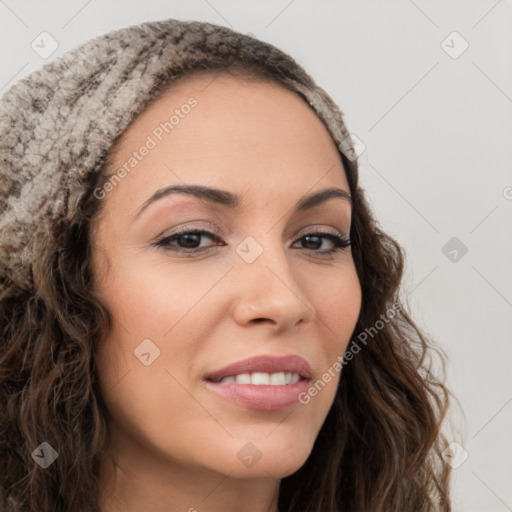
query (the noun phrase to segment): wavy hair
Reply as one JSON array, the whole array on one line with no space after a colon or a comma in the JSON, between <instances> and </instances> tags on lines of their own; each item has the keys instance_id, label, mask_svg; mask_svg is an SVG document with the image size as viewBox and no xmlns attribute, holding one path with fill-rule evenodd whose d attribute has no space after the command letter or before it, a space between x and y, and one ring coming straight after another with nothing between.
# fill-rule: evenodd
<instances>
[{"instance_id":1,"label":"wavy hair","mask_svg":"<svg viewBox=\"0 0 512 512\"><path fill-rule=\"evenodd\" d=\"M420 330L409 315L399 294L406 256L397 241L381 230L366 200L364 191L357 183L357 172L346 172L353 203L351 231L352 252L362 291L362 308L348 350L355 356L344 364L334 402L317 437L310 456L299 470L281 480L279 500L280 512L345 512L450 511L450 467L440 455L447 443L442 431L451 396L444 384L444 353ZM100 211L102 202L92 195L96 185L105 180L115 152L113 147L99 170L90 173L87 182L89 191L79 206L78 216L55 224L51 236L41 228L33 233L46 243L47 253L32 265L33 287L22 288L9 278L0 283L0 443L0 510L7 512L98 512L99 464L109 442L108 415L95 372L95 356L100 341L111 330L112 316L96 295L91 265L91 226ZM58 451L58 463L43 469L35 463L32 453L44 440ZM238 63L232 68L248 78L281 81L264 70ZM384 324L356 354L357 336L380 322ZM339 153L346 170L357 171L357 164ZM442 377L437 377L432 355L441 360ZM382 315L393 308L396 314L390 322L381 322Z\"/></svg>"}]
</instances>

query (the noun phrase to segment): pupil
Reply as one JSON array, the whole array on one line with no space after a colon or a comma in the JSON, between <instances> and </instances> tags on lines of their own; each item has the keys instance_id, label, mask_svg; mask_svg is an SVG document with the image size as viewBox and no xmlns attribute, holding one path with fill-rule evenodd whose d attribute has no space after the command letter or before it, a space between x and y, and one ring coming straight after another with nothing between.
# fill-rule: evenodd
<instances>
[{"instance_id":1,"label":"pupil","mask_svg":"<svg viewBox=\"0 0 512 512\"><path fill-rule=\"evenodd\" d=\"M186 247L187 248L195 248L194 246L197 242L197 238L200 236L197 234L185 234L180 237L181 240L185 240L185 244L179 244ZM187 240L189 241L187 243L186 239Z\"/></svg>"},{"instance_id":2,"label":"pupil","mask_svg":"<svg viewBox=\"0 0 512 512\"><path fill-rule=\"evenodd\" d=\"M304 242L305 244L309 244L311 242L314 247L309 246L310 249L318 248L321 243L320 237L308 235L307 237L306 235Z\"/></svg>"}]
</instances>

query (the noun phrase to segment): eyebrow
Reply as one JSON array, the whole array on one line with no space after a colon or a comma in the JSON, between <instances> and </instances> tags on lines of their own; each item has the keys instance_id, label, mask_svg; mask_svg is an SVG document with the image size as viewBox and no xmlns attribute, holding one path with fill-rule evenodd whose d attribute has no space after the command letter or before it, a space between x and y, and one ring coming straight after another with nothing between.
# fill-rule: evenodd
<instances>
[{"instance_id":1,"label":"eyebrow","mask_svg":"<svg viewBox=\"0 0 512 512\"><path fill-rule=\"evenodd\" d=\"M156 191L149 199L144 202L132 220L136 220L142 213L147 208L153 203L172 194L186 194L235 210L239 210L241 206L241 198L237 195L227 191L200 185L173 185ZM330 199L335 198L346 200L352 207L352 197L347 191L337 188L328 188L300 198L294 208L295 212L300 212L308 210Z\"/></svg>"}]
</instances>

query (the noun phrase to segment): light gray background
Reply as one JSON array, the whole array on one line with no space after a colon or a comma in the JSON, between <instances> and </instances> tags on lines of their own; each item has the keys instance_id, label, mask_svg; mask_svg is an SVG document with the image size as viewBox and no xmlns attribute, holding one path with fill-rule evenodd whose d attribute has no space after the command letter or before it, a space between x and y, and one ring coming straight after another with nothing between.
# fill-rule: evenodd
<instances>
[{"instance_id":1,"label":"light gray background","mask_svg":"<svg viewBox=\"0 0 512 512\"><path fill-rule=\"evenodd\" d=\"M460 431L453 437L470 455L454 472L455 512L500 512L512 509L512 343L512 221L512 4L511 0L460 1L394 0L371 2L366 0L336 2L299 0L265 1L202 0L184 1L112 1L88 0L55 2L0 0L0 95L21 78L70 49L95 36L133 24L167 18L210 21L269 41L295 57L343 109L348 127L367 147L360 157L361 180L383 228L398 239L408 253L404 284L409 303L420 326L444 348L449 357L448 382L460 401L463 410L453 409L453 421ZM48 31L60 46L47 60L40 57L30 46L42 31ZM457 58L450 57L440 44L455 30L470 46ZM469 248L466 254L453 263L441 250L454 235ZM445 42L454 53L463 47L453 36Z\"/></svg>"}]
</instances>

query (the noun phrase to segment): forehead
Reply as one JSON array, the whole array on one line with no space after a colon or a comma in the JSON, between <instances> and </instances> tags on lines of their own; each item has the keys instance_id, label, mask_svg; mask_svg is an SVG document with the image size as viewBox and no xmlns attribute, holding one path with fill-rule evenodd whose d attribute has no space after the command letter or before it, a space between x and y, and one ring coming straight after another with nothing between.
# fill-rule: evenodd
<instances>
[{"instance_id":1,"label":"forehead","mask_svg":"<svg viewBox=\"0 0 512 512\"><path fill-rule=\"evenodd\" d=\"M202 184L235 190L240 187L257 193L272 194L276 199L281 191L288 190L299 197L321 180L323 185L340 185L348 190L344 168L336 146L327 129L313 110L300 95L275 82L257 80L215 72L201 72L178 79L138 115L119 139L109 173L115 173L124 166L126 171L122 180L115 186L110 198L128 194L139 204L157 188L171 184Z\"/></svg>"}]
</instances>

